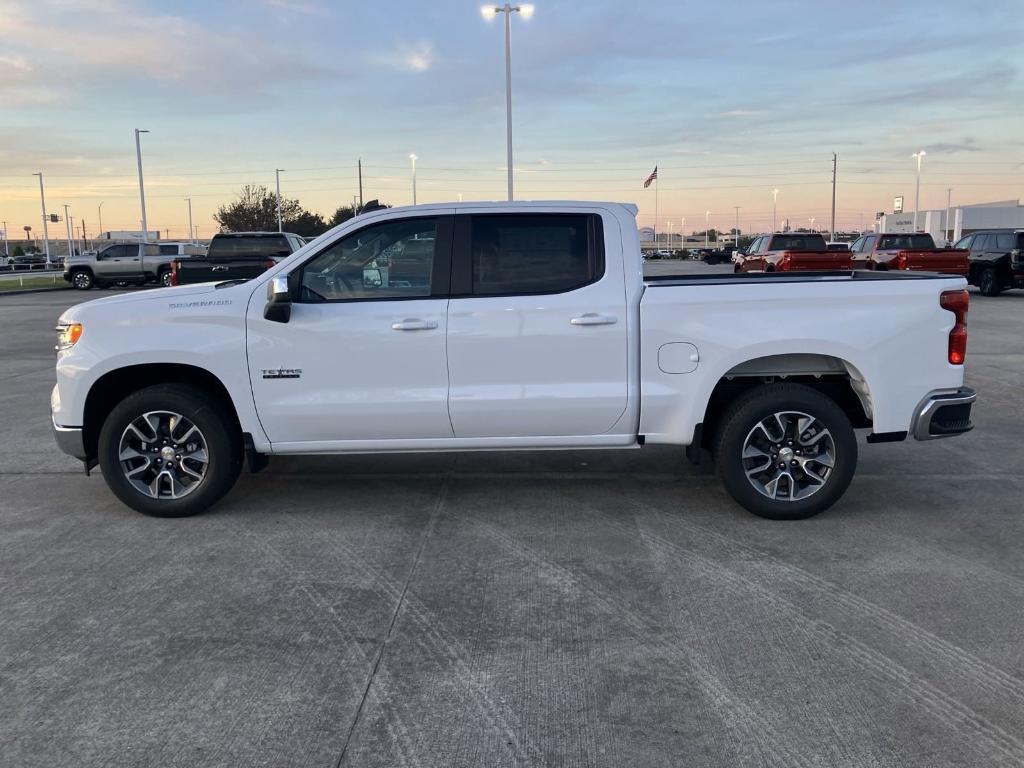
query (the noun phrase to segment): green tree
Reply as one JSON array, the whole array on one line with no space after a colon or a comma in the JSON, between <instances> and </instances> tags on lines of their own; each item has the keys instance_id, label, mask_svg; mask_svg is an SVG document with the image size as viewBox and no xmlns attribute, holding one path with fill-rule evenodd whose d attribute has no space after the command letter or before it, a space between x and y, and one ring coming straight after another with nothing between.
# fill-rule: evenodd
<instances>
[{"instance_id":1,"label":"green tree","mask_svg":"<svg viewBox=\"0 0 1024 768\"><path fill-rule=\"evenodd\" d=\"M300 214L288 221L283 221L283 228L300 236L309 238L318 236L326 231L329 227L328 223L324 220L321 214L303 210Z\"/></svg>"},{"instance_id":2,"label":"green tree","mask_svg":"<svg viewBox=\"0 0 1024 768\"><path fill-rule=\"evenodd\" d=\"M356 208L352 205L344 205L337 208L333 215L328 222L328 227L332 228L347 221L356 215Z\"/></svg>"},{"instance_id":3,"label":"green tree","mask_svg":"<svg viewBox=\"0 0 1024 768\"><path fill-rule=\"evenodd\" d=\"M276 231L278 226L276 195L263 185L244 185L236 200L219 208L213 216L223 232L253 231ZM306 213L296 199L281 198L281 216L283 229L291 231L290 225Z\"/></svg>"}]
</instances>

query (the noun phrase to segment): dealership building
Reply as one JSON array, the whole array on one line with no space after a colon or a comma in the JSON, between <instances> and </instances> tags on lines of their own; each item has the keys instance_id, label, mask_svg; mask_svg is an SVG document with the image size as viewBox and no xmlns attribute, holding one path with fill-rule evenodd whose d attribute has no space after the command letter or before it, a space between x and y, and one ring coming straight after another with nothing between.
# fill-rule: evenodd
<instances>
[{"instance_id":1,"label":"dealership building","mask_svg":"<svg viewBox=\"0 0 1024 768\"><path fill-rule=\"evenodd\" d=\"M915 227L915 214L911 212L881 214L878 219L878 231L889 233L905 233L921 231L930 233L938 244L948 241L955 242L963 236L978 230L994 228L1024 229L1024 207L1019 199L985 203L952 206L949 210L943 209L921 211L917 215L917 222Z\"/></svg>"}]
</instances>

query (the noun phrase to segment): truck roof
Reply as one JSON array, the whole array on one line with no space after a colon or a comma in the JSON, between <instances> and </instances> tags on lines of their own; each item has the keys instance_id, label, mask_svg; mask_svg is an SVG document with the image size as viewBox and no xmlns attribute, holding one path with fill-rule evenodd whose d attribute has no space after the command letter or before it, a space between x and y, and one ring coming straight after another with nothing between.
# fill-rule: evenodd
<instances>
[{"instance_id":1,"label":"truck roof","mask_svg":"<svg viewBox=\"0 0 1024 768\"><path fill-rule=\"evenodd\" d=\"M559 208L582 207L617 208L623 209L633 216L637 215L638 207L632 203L586 200L531 200L527 201L499 201L445 202L422 204L414 206L397 206L392 208L371 210L361 216L386 212L428 212L453 208L463 211L470 210L507 209L511 207L527 210L533 208Z\"/></svg>"},{"instance_id":2,"label":"truck roof","mask_svg":"<svg viewBox=\"0 0 1024 768\"><path fill-rule=\"evenodd\" d=\"M249 237L274 237L289 236L298 237L300 236L290 232L264 231L251 231L247 232L234 232L218 233L213 236L216 238Z\"/></svg>"}]
</instances>

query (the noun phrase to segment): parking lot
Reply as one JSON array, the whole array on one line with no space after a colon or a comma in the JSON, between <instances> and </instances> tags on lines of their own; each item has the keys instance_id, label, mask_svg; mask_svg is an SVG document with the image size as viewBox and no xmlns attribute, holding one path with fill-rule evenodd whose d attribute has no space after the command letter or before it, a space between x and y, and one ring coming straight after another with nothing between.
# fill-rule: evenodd
<instances>
[{"instance_id":1,"label":"parking lot","mask_svg":"<svg viewBox=\"0 0 1024 768\"><path fill-rule=\"evenodd\" d=\"M130 511L53 444L49 420L55 318L68 305L104 293L59 292L0 297L0 669L0 764L7 766L159 765L362 766L1019 766L1024 764L1024 483L1019 470L1024 422L1024 290L986 299L972 292L967 380L979 393L974 432L955 440L866 446L850 491L832 510L807 521L781 524L753 517L729 499L707 463L692 468L678 449L651 447L633 451L280 458L259 476L244 475L233 493L203 517L153 520ZM679 268L664 262L647 265L652 272Z\"/></svg>"}]
</instances>

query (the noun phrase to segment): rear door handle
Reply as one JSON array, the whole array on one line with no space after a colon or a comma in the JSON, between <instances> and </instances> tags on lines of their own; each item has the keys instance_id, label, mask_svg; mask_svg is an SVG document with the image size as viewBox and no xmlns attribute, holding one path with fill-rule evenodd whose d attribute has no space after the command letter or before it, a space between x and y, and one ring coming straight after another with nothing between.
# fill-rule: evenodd
<instances>
[{"instance_id":1,"label":"rear door handle","mask_svg":"<svg viewBox=\"0 0 1024 768\"><path fill-rule=\"evenodd\" d=\"M438 322L430 320L424 320L413 318L408 318L401 321L393 323L392 330L403 331L431 330L438 328Z\"/></svg>"},{"instance_id":2,"label":"rear door handle","mask_svg":"<svg viewBox=\"0 0 1024 768\"><path fill-rule=\"evenodd\" d=\"M618 322L615 316L602 315L595 313L586 313L586 314L570 319L571 324L579 326L612 325Z\"/></svg>"}]
</instances>

